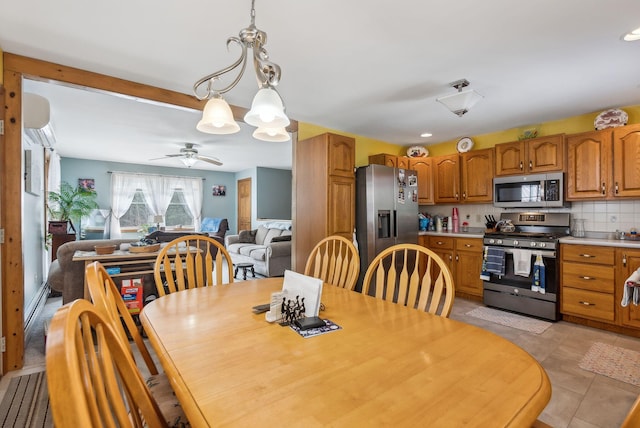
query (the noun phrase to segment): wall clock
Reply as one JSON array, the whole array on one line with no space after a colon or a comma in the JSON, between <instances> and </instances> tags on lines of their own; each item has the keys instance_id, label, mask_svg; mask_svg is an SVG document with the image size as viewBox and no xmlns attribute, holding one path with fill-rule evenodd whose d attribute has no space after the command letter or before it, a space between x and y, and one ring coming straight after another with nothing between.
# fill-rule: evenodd
<instances>
[{"instance_id":1,"label":"wall clock","mask_svg":"<svg viewBox=\"0 0 640 428\"><path fill-rule=\"evenodd\" d=\"M458 152L463 153L468 152L472 148L474 143L473 142L471 138L467 137L462 137L457 143L457 148Z\"/></svg>"}]
</instances>

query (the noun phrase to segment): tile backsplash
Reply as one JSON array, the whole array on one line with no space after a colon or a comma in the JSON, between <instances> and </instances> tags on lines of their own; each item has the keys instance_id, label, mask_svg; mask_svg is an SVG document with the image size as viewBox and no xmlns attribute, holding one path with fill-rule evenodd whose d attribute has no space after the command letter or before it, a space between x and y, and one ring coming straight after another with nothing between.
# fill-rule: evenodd
<instances>
[{"instance_id":1,"label":"tile backsplash","mask_svg":"<svg viewBox=\"0 0 640 428\"><path fill-rule=\"evenodd\" d=\"M613 232L617 230L629 232L632 227L640 230L640 200L626 200L619 201L573 202L570 207L562 209L541 209L533 211L548 212L571 212L571 219L580 218L585 220L585 230L589 232ZM467 221L470 227L484 227L485 215L492 215L499 219L501 212L509 212L528 211L524 209L511 209L497 208L490 204L462 204L458 205L426 205L420 206L420 212L432 215L451 216L453 207L458 207L460 222Z\"/></svg>"}]
</instances>

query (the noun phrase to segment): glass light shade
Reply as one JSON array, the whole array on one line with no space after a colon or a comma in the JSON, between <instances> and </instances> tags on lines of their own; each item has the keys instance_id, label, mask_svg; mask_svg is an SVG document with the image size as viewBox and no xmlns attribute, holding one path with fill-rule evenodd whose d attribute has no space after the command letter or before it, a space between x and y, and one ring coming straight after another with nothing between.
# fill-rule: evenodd
<instances>
[{"instance_id":1,"label":"glass light shade","mask_svg":"<svg viewBox=\"0 0 640 428\"><path fill-rule=\"evenodd\" d=\"M459 116L461 116L468 112L475 104L484 97L474 90L466 90L468 91L463 91L450 95L438 98L436 100L447 107L450 111Z\"/></svg>"},{"instance_id":2,"label":"glass light shade","mask_svg":"<svg viewBox=\"0 0 640 428\"><path fill-rule=\"evenodd\" d=\"M193 157L185 157L181 158L181 160L185 165L186 166L190 168L192 166L198 161L198 159Z\"/></svg>"},{"instance_id":3,"label":"glass light shade","mask_svg":"<svg viewBox=\"0 0 640 428\"><path fill-rule=\"evenodd\" d=\"M244 121L252 126L274 128L289 126L290 121L284 112L284 106L278 93L272 88L268 87L260 89L254 98L252 103L251 110L244 116Z\"/></svg>"},{"instance_id":4,"label":"glass light shade","mask_svg":"<svg viewBox=\"0 0 640 428\"><path fill-rule=\"evenodd\" d=\"M284 142L290 140L290 136L284 127L272 128L259 127L252 133L253 137L259 140L271 142Z\"/></svg>"},{"instance_id":5,"label":"glass light shade","mask_svg":"<svg viewBox=\"0 0 640 428\"><path fill-rule=\"evenodd\" d=\"M623 38L624 41L635 41L640 40L640 28L638 28L624 35Z\"/></svg>"},{"instance_id":6,"label":"glass light shade","mask_svg":"<svg viewBox=\"0 0 640 428\"><path fill-rule=\"evenodd\" d=\"M198 123L196 127L199 131L212 134L230 134L238 132L240 129L239 125L235 122L231 108L223 98L219 96L215 96L208 100L203 110L203 114L202 118Z\"/></svg>"}]
</instances>

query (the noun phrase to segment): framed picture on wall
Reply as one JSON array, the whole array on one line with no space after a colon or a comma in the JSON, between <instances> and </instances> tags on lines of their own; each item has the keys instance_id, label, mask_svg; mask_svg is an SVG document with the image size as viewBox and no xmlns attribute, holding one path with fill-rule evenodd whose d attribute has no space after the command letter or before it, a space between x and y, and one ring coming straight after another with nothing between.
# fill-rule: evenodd
<instances>
[{"instance_id":1,"label":"framed picture on wall","mask_svg":"<svg viewBox=\"0 0 640 428\"><path fill-rule=\"evenodd\" d=\"M215 196L225 196L226 194L226 186L224 185L214 185L212 189L212 195Z\"/></svg>"},{"instance_id":2,"label":"framed picture on wall","mask_svg":"<svg viewBox=\"0 0 640 428\"><path fill-rule=\"evenodd\" d=\"M78 186L83 189L83 190L92 192L95 191L95 179L91 178L81 178L79 179L78 180Z\"/></svg>"}]
</instances>

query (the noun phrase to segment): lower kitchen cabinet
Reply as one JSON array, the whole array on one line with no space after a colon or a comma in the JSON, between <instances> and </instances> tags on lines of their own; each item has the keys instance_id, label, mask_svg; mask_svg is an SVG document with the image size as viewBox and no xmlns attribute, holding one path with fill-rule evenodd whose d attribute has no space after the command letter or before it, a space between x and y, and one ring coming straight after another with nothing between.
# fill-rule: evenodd
<instances>
[{"instance_id":1,"label":"lower kitchen cabinet","mask_svg":"<svg viewBox=\"0 0 640 428\"><path fill-rule=\"evenodd\" d=\"M615 323L615 290L614 286L615 276L615 248L611 247L580 245L564 245L561 250L562 254L561 313L608 323Z\"/></svg>"},{"instance_id":2,"label":"lower kitchen cabinet","mask_svg":"<svg viewBox=\"0 0 640 428\"><path fill-rule=\"evenodd\" d=\"M616 285L620 290L619 297L615 303L619 306L622 299L624 281L635 271L640 267L640 249L616 248L616 255L617 268L616 272L617 276ZM620 307L620 320L622 325L627 327L640 328L640 305L637 306L630 302L627 307Z\"/></svg>"},{"instance_id":3,"label":"lower kitchen cabinet","mask_svg":"<svg viewBox=\"0 0 640 428\"><path fill-rule=\"evenodd\" d=\"M426 240L422 241L422 245L426 246L443 259L451 271L454 279L455 287L456 292L463 293L471 296L482 297L483 289L483 283L480 277L480 272L482 267L483 249L482 238L460 238L436 236L425 236Z\"/></svg>"}]
</instances>

